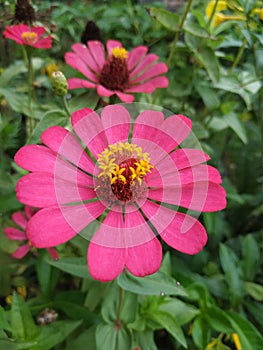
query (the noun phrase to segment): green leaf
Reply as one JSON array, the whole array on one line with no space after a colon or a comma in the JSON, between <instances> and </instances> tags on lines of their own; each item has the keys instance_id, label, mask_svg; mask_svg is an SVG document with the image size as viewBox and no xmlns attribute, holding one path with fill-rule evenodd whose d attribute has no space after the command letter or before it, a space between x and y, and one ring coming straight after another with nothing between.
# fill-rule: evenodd
<instances>
[{"instance_id":1,"label":"green leaf","mask_svg":"<svg viewBox=\"0 0 263 350\"><path fill-rule=\"evenodd\" d=\"M210 328L208 324L205 319L202 316L198 316L194 321L192 331L192 335L194 342L198 348L199 349L205 349L211 338L210 332L211 334Z\"/></svg>"},{"instance_id":2,"label":"green leaf","mask_svg":"<svg viewBox=\"0 0 263 350\"><path fill-rule=\"evenodd\" d=\"M195 87L200 95L204 103L209 110L212 110L217 109L220 105L220 101L217 95L214 90L210 87L199 83L195 85Z\"/></svg>"},{"instance_id":3,"label":"green leaf","mask_svg":"<svg viewBox=\"0 0 263 350\"><path fill-rule=\"evenodd\" d=\"M50 265L54 266L63 271L78 277L84 278L91 279L91 277L88 271L86 258L78 257L70 257L60 258L59 260L55 261L50 258L51 257L46 257L46 260Z\"/></svg>"},{"instance_id":4,"label":"green leaf","mask_svg":"<svg viewBox=\"0 0 263 350\"><path fill-rule=\"evenodd\" d=\"M48 128L51 126L66 126L68 122L68 119L65 111L61 110L57 109L59 110L52 110L45 113L33 131L33 132L27 143L30 144L39 142L41 134Z\"/></svg>"},{"instance_id":5,"label":"green leaf","mask_svg":"<svg viewBox=\"0 0 263 350\"><path fill-rule=\"evenodd\" d=\"M8 340L2 340L1 338L0 343L0 349L3 350L21 350L36 349L35 347L37 344L37 342L18 341Z\"/></svg>"},{"instance_id":6,"label":"green leaf","mask_svg":"<svg viewBox=\"0 0 263 350\"><path fill-rule=\"evenodd\" d=\"M263 341L263 337L262 336L254 326L253 324L239 315L233 312L229 311L230 312L226 312L228 318L232 326L238 335L240 339L242 350L262 350Z\"/></svg>"},{"instance_id":7,"label":"green leaf","mask_svg":"<svg viewBox=\"0 0 263 350\"><path fill-rule=\"evenodd\" d=\"M220 259L221 264L224 271L226 280L228 284L229 288L230 295L233 305L236 306L242 301L244 295L243 282L241 278L241 273L240 264L239 260L235 254L230 248L223 244L221 244L219 253Z\"/></svg>"},{"instance_id":8,"label":"green leaf","mask_svg":"<svg viewBox=\"0 0 263 350\"><path fill-rule=\"evenodd\" d=\"M149 316L152 319L163 328L171 335L172 335L174 339L178 341L184 348L187 348L186 340L183 332L176 319L169 314L165 312L162 312L158 310L156 310L153 314L149 314Z\"/></svg>"},{"instance_id":9,"label":"green leaf","mask_svg":"<svg viewBox=\"0 0 263 350\"><path fill-rule=\"evenodd\" d=\"M121 320L126 324L134 321L138 306L137 295L124 290L118 286L115 281L110 285L105 297L103 301L101 312L103 318L107 323L111 323L115 321L118 317L119 308L120 302L122 304L120 315Z\"/></svg>"},{"instance_id":10,"label":"green leaf","mask_svg":"<svg viewBox=\"0 0 263 350\"><path fill-rule=\"evenodd\" d=\"M52 291L55 287L57 280L59 276L59 271L51 266L44 258L43 254L38 258L37 263L37 274L42 293L47 297L50 297Z\"/></svg>"},{"instance_id":11,"label":"green leaf","mask_svg":"<svg viewBox=\"0 0 263 350\"><path fill-rule=\"evenodd\" d=\"M20 209L21 207L21 203L19 202L18 201L16 197L16 193L17 192L13 191L12 192L4 194L1 194L0 208L0 212L2 213L6 213L11 211Z\"/></svg>"},{"instance_id":12,"label":"green leaf","mask_svg":"<svg viewBox=\"0 0 263 350\"><path fill-rule=\"evenodd\" d=\"M98 103L99 99L99 97L96 91L97 90L91 90L76 96L69 100L69 108L72 113L77 110L85 108L95 109Z\"/></svg>"},{"instance_id":13,"label":"green leaf","mask_svg":"<svg viewBox=\"0 0 263 350\"><path fill-rule=\"evenodd\" d=\"M171 277L160 271L159 271L151 275L143 277L136 277L129 273L125 272L120 275L117 280L119 285L124 289L132 292L137 294L152 295L178 295L185 296L187 295L183 287L178 285L176 281Z\"/></svg>"},{"instance_id":14,"label":"green leaf","mask_svg":"<svg viewBox=\"0 0 263 350\"><path fill-rule=\"evenodd\" d=\"M241 263L244 276L245 281L253 281L255 276L259 271L260 267L260 249L256 240L251 234L248 234L242 241L242 254L243 258Z\"/></svg>"},{"instance_id":15,"label":"green leaf","mask_svg":"<svg viewBox=\"0 0 263 350\"><path fill-rule=\"evenodd\" d=\"M67 346L65 350L87 350L87 343L90 350L91 349L96 349L95 332L96 327L92 327L82 333L71 341L70 342Z\"/></svg>"},{"instance_id":16,"label":"green leaf","mask_svg":"<svg viewBox=\"0 0 263 350\"><path fill-rule=\"evenodd\" d=\"M166 10L161 8L152 7L148 9L148 12L150 15L152 17L160 23L167 29L175 32L176 31L178 30L180 21L180 17L178 14L174 13L172 13Z\"/></svg>"},{"instance_id":17,"label":"green leaf","mask_svg":"<svg viewBox=\"0 0 263 350\"><path fill-rule=\"evenodd\" d=\"M241 140L242 142L246 144L248 140L247 139L246 131L241 121L240 121L235 113L231 113L226 115L225 116L224 114L223 119L228 126L234 131Z\"/></svg>"},{"instance_id":18,"label":"green leaf","mask_svg":"<svg viewBox=\"0 0 263 350\"><path fill-rule=\"evenodd\" d=\"M97 326L95 337L96 335L96 340L97 350L111 350L130 349L131 347L131 339L129 334L127 330L123 327L117 328L114 324L110 324L102 323Z\"/></svg>"},{"instance_id":19,"label":"green leaf","mask_svg":"<svg viewBox=\"0 0 263 350\"><path fill-rule=\"evenodd\" d=\"M85 307L71 302L65 301L55 301L54 303L54 307L59 309L63 311L68 317L78 320L82 320L89 326L98 322L98 318L95 314L91 312Z\"/></svg>"},{"instance_id":20,"label":"green leaf","mask_svg":"<svg viewBox=\"0 0 263 350\"><path fill-rule=\"evenodd\" d=\"M11 328L8 322L7 323L7 319L6 314L4 309L0 304L0 329L6 330L10 332L11 330Z\"/></svg>"},{"instance_id":21,"label":"green leaf","mask_svg":"<svg viewBox=\"0 0 263 350\"><path fill-rule=\"evenodd\" d=\"M142 332L133 332L133 336L134 340L133 344L132 349L136 349L137 348L147 350L158 350L156 345L154 341L154 332L150 330L146 330Z\"/></svg>"},{"instance_id":22,"label":"green leaf","mask_svg":"<svg viewBox=\"0 0 263 350\"><path fill-rule=\"evenodd\" d=\"M169 314L176 319L176 320L179 325L183 325L189 322L195 317L196 317L199 312L199 310L195 307L180 300L175 298L168 298L160 305L159 310L163 311Z\"/></svg>"},{"instance_id":23,"label":"green leaf","mask_svg":"<svg viewBox=\"0 0 263 350\"><path fill-rule=\"evenodd\" d=\"M213 329L219 332L226 333L233 333L233 328L230 323L227 316L223 310L219 308L215 305L209 305L204 311L205 317L208 322Z\"/></svg>"},{"instance_id":24,"label":"green leaf","mask_svg":"<svg viewBox=\"0 0 263 350\"><path fill-rule=\"evenodd\" d=\"M82 321L56 321L56 322L43 326L45 327L40 327L41 331L38 337L37 336L38 346L38 350L48 350L52 348L66 339L75 329L81 325Z\"/></svg>"},{"instance_id":25,"label":"green leaf","mask_svg":"<svg viewBox=\"0 0 263 350\"><path fill-rule=\"evenodd\" d=\"M252 282L244 282L244 286L245 292L249 295L254 299L258 301L263 301L263 286Z\"/></svg>"},{"instance_id":26,"label":"green leaf","mask_svg":"<svg viewBox=\"0 0 263 350\"><path fill-rule=\"evenodd\" d=\"M29 309L27 305L23 299L18 295L14 292L12 297L11 314L11 322L12 334L13 338L21 340L27 340L34 339L37 333L37 329Z\"/></svg>"},{"instance_id":27,"label":"green leaf","mask_svg":"<svg viewBox=\"0 0 263 350\"><path fill-rule=\"evenodd\" d=\"M0 76L0 87L6 87L9 83L15 76L26 72L27 70L24 63L20 63L12 65L11 65L3 71L1 75Z\"/></svg>"}]
</instances>

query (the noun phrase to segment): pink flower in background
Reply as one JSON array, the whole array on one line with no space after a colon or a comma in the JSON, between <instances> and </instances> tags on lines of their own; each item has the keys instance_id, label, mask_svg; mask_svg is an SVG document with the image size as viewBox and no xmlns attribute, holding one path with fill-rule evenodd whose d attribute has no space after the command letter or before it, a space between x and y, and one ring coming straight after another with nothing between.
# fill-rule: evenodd
<instances>
[{"instance_id":1,"label":"pink flower in background","mask_svg":"<svg viewBox=\"0 0 263 350\"><path fill-rule=\"evenodd\" d=\"M20 228L10 227L4 229L4 234L11 240L19 241L23 242L23 245L19 246L16 250L12 255L15 259L21 259L31 250L33 246L28 240L26 230L28 221L34 214L34 209L29 206L25 206L24 212L16 212L12 215L12 219L15 224ZM49 247L47 250L53 259L58 259L58 255L56 251L53 247Z\"/></svg>"},{"instance_id":2,"label":"pink flower in background","mask_svg":"<svg viewBox=\"0 0 263 350\"><path fill-rule=\"evenodd\" d=\"M157 63L158 57L154 54L147 54L148 48L144 46L139 46L129 52L124 49L119 41L109 40L106 45L107 49L107 53L106 57L103 44L98 41L88 41L86 46L80 43L76 43L72 47L73 52L67 52L65 56L66 63L84 75L85 79L79 78L70 78L68 81L69 85L69 89L76 89L80 88L97 89L98 95L108 97L115 94L124 102L132 102L134 99L133 93L151 93L157 88L166 88L168 85L168 79L162 75L167 72L167 66L161 62Z\"/></svg>"},{"instance_id":3,"label":"pink flower in background","mask_svg":"<svg viewBox=\"0 0 263 350\"><path fill-rule=\"evenodd\" d=\"M186 254L197 254L207 242L207 235L205 229L197 219L186 212L179 211L180 207L199 212L213 212L226 207L225 191L221 186L221 177L216 169L206 164L209 157L200 150L178 147L187 137L191 130L191 120L182 115L172 115L165 119L162 112L147 110L140 113L132 124L128 109L121 105L109 105L103 109L100 115L89 109L76 111L72 116L73 129L77 136L62 127L56 126L51 127L42 134L41 139L44 145L26 145L16 153L15 162L23 168L31 172L20 179L17 185L17 197L21 202L41 209L29 221L27 231L30 241L37 247L56 246L71 239L78 233L90 240L87 257L89 271L92 277L101 281L109 281L117 277L125 268L136 276L143 276L154 273L159 269L162 259L162 249L157 234L171 247ZM89 236L93 226L97 225L94 236ZM89 157L82 144L86 146L93 158Z\"/></svg>"},{"instance_id":4,"label":"pink flower in background","mask_svg":"<svg viewBox=\"0 0 263 350\"><path fill-rule=\"evenodd\" d=\"M5 37L15 41L17 43L21 45L31 46L32 47L37 48L41 48L46 49L51 48L52 44L52 40L51 36L47 36L43 37L43 36L46 32L45 28L43 27L29 27L28 25L24 24L18 24L20 25L6 26L6 30L2 33Z\"/></svg>"}]
</instances>

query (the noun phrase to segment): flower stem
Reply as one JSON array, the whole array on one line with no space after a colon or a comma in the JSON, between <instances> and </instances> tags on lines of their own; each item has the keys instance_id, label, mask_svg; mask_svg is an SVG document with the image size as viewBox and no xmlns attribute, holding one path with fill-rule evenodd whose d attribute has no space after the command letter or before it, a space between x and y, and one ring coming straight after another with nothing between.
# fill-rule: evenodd
<instances>
[{"instance_id":1,"label":"flower stem","mask_svg":"<svg viewBox=\"0 0 263 350\"><path fill-rule=\"evenodd\" d=\"M239 62L242 56L247 43L247 39L245 38L243 41L242 47L241 45L239 48L239 50L231 67L229 71L229 73L232 73L234 69L235 69Z\"/></svg>"},{"instance_id":2,"label":"flower stem","mask_svg":"<svg viewBox=\"0 0 263 350\"><path fill-rule=\"evenodd\" d=\"M121 312L123 304L124 298L124 290L120 287L119 287L118 304L117 311L116 315L117 315L116 321L116 325L117 327L121 327L121 322L122 324L121 317Z\"/></svg>"},{"instance_id":3,"label":"flower stem","mask_svg":"<svg viewBox=\"0 0 263 350\"><path fill-rule=\"evenodd\" d=\"M216 0L214 6L210 17L208 21L207 28L210 28L212 22L215 14L216 12L217 7L219 0Z\"/></svg>"},{"instance_id":4,"label":"flower stem","mask_svg":"<svg viewBox=\"0 0 263 350\"><path fill-rule=\"evenodd\" d=\"M63 96L63 105L66 112L69 118L71 115L71 113L69 109L66 97L66 96L67 95Z\"/></svg>"},{"instance_id":5,"label":"flower stem","mask_svg":"<svg viewBox=\"0 0 263 350\"><path fill-rule=\"evenodd\" d=\"M173 41L172 45L167 62L167 66L170 68L173 55L176 48L177 44L178 41L182 30L188 13L189 13L192 4L192 0L189 0L187 4L187 6L180 24L178 30L175 35L174 41Z\"/></svg>"},{"instance_id":6,"label":"flower stem","mask_svg":"<svg viewBox=\"0 0 263 350\"><path fill-rule=\"evenodd\" d=\"M33 65L31 52L30 49L32 48L25 48L24 50L26 62L28 70L28 108L29 114L27 117L28 123L27 127L27 131L29 135L31 134L35 126L35 121L33 117L32 118L33 113L32 106L32 101L35 100L34 81L34 70Z\"/></svg>"}]
</instances>

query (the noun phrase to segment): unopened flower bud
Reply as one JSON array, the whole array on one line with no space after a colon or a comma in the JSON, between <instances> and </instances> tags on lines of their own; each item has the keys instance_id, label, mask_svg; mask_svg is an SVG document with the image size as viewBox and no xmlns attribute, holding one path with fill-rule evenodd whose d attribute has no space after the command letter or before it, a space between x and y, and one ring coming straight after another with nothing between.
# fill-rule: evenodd
<instances>
[{"instance_id":1,"label":"unopened flower bud","mask_svg":"<svg viewBox=\"0 0 263 350\"><path fill-rule=\"evenodd\" d=\"M66 95L68 90L68 83L66 78L62 72L58 71L54 72L53 71L51 78L51 85L53 90L55 94L62 97Z\"/></svg>"}]
</instances>

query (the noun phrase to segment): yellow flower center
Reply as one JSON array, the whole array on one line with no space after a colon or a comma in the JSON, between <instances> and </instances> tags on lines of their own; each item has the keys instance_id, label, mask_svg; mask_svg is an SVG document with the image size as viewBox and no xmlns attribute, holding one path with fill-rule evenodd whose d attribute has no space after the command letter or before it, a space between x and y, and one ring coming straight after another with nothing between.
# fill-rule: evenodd
<instances>
[{"instance_id":1,"label":"yellow flower center","mask_svg":"<svg viewBox=\"0 0 263 350\"><path fill-rule=\"evenodd\" d=\"M101 170L98 176L99 181L95 191L99 190L97 195L101 194L103 188L103 195L109 188L117 199L125 202L129 201L134 197L134 193L137 192L137 199L141 189L143 186L143 180L147 173L149 173L154 166L150 162L150 158L147 152L143 153L141 148L134 144L118 142L118 143L108 146L102 153L98 155L98 166Z\"/></svg>"},{"instance_id":2,"label":"yellow flower center","mask_svg":"<svg viewBox=\"0 0 263 350\"><path fill-rule=\"evenodd\" d=\"M31 45L36 43L38 38L38 37L37 33L33 32L29 32L31 31L22 33L22 40L27 44L31 44Z\"/></svg>"},{"instance_id":3,"label":"yellow flower center","mask_svg":"<svg viewBox=\"0 0 263 350\"><path fill-rule=\"evenodd\" d=\"M118 47L116 47L111 50L111 53L114 58L118 58L124 60L128 57L127 56L128 53L126 49Z\"/></svg>"}]
</instances>

